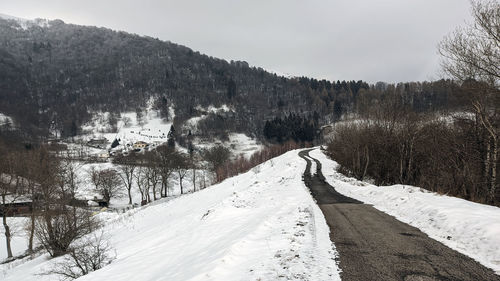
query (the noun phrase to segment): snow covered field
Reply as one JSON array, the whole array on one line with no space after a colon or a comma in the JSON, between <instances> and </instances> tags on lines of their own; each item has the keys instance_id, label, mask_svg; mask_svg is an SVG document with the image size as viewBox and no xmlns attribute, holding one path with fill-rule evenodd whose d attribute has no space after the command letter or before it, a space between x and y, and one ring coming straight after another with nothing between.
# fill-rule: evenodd
<instances>
[{"instance_id":1,"label":"snow covered field","mask_svg":"<svg viewBox=\"0 0 500 281\"><path fill-rule=\"evenodd\" d=\"M98 156L102 154L106 154L112 143L115 139L119 139L121 144L111 150L125 152L133 149L133 144L140 141L150 144L150 149L167 141L168 133L172 125L172 121L175 116L175 112L173 107L169 108L169 122L165 121L160 115L158 110L153 109L154 100L152 99L148 103L149 105L142 113L139 119L136 112L123 112L117 120L117 133L110 133L111 129L109 124L110 114L106 112L95 112L92 121L82 126L83 135L75 137L85 143L93 139L105 139L109 142L102 149L85 146L85 150L92 155ZM195 138L193 142L194 146L199 149L209 148L219 144L228 148L232 152L233 158L242 155L248 158L254 153L262 149L263 145L256 140L242 133L229 133L229 141L224 141L216 140L208 142ZM186 131L191 130L194 134L197 130L197 125L199 121L207 117L209 113L222 113L232 111L228 106L224 105L218 108L211 106L207 108L197 107L197 110L203 113L202 115L188 119L181 131ZM75 150L82 149L82 147L75 144L69 143L68 148ZM0 113L0 122L2 116ZM178 149L183 150L179 146Z\"/></svg>"},{"instance_id":2,"label":"snow covered field","mask_svg":"<svg viewBox=\"0 0 500 281\"><path fill-rule=\"evenodd\" d=\"M183 127L183 130L190 130L194 134L198 133L199 129L198 128L198 123L202 120L207 118L210 113L218 114L219 113L224 113L232 111L234 111L234 109L230 108L226 105L222 105L221 107L207 106L209 107L205 108L198 106L195 108L200 114L201 115L197 116L191 118L186 121Z\"/></svg>"},{"instance_id":3,"label":"snow covered field","mask_svg":"<svg viewBox=\"0 0 500 281\"><path fill-rule=\"evenodd\" d=\"M298 157L297 151L292 151L254 168L248 172L198 192L171 199L163 199L145 207L134 209L123 214L102 213L101 217L107 221L104 231L115 250L116 258L111 264L80 279L85 280L178 280L340 280L335 258L336 252L329 238L329 231L324 218L301 179L306 163ZM46 254L29 261L17 261L11 264L0 265L0 280L54 280L58 277L37 274L53 266L58 259L49 259Z\"/></svg>"},{"instance_id":4,"label":"snow covered field","mask_svg":"<svg viewBox=\"0 0 500 281\"><path fill-rule=\"evenodd\" d=\"M254 153L262 149L263 145L256 140L242 133L230 133L228 136L229 140L224 142L220 140L208 141L202 140L195 138L194 144L198 148L204 149L212 147L219 144L224 146L230 150L235 158L241 155L248 158ZM208 117L209 113L221 114L234 111L235 110L225 105L219 107L209 106L208 108L196 107L196 109L202 114L199 116L193 117L186 121L182 129L184 131L190 131L194 134L198 133L198 123L202 120Z\"/></svg>"},{"instance_id":5,"label":"snow covered field","mask_svg":"<svg viewBox=\"0 0 500 281\"><path fill-rule=\"evenodd\" d=\"M92 121L81 127L85 135L78 137L85 141L93 139L100 139L104 138L108 140L108 148L115 139L120 139L120 145L113 150L131 150L134 143L140 141L146 142L153 145L157 145L167 141L167 136L172 125L172 121L166 122L160 115L160 111L152 109L152 100L149 105L142 114L142 116L137 116L136 112L127 112L121 113L116 125L117 129L117 133L109 133L110 129L109 120L109 113L95 113ZM170 108L170 121L175 117L174 110ZM107 151L104 148L103 152Z\"/></svg>"},{"instance_id":6,"label":"snow covered field","mask_svg":"<svg viewBox=\"0 0 500 281\"><path fill-rule=\"evenodd\" d=\"M344 176L336 171L338 164L325 156L320 149L309 152L311 156L321 161L322 165L322 171L327 181L340 193L372 205L376 208L395 217L401 221L418 228L432 238L476 260L500 274L500 208L476 203L461 199L438 194L416 187L404 185L382 186L376 186L350 178Z\"/></svg>"},{"instance_id":7,"label":"snow covered field","mask_svg":"<svg viewBox=\"0 0 500 281\"><path fill-rule=\"evenodd\" d=\"M225 147L231 151L233 159L238 157L242 155L248 159L256 152L262 149L264 146L259 142L255 139L251 138L244 134L240 133L232 133L228 135L229 139L226 143L219 140L211 142L207 141L203 141L198 139L195 142L195 146L200 149L207 149L212 147L216 145L221 145Z\"/></svg>"}]
</instances>

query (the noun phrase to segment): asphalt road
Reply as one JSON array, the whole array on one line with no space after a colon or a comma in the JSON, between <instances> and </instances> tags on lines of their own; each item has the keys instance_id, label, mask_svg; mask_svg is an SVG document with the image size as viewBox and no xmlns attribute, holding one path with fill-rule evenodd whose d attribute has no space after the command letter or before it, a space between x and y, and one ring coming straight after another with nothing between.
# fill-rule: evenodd
<instances>
[{"instance_id":1,"label":"asphalt road","mask_svg":"<svg viewBox=\"0 0 500 281\"><path fill-rule=\"evenodd\" d=\"M332 186L325 182L321 169L321 162L309 156L309 149L298 154L308 162L303 178L323 213L330 228L330 238L334 243L339 254L339 265L342 271L341 276L342 280L353 280L357 281L372 280L390 281L391 280L419 281L438 280L457 280L486 281L500 280L500 276L468 257L455 251L432 239L418 229L401 222L394 218L366 204L338 193ZM317 163L317 174L311 175L311 161L304 156L310 157Z\"/></svg>"}]
</instances>

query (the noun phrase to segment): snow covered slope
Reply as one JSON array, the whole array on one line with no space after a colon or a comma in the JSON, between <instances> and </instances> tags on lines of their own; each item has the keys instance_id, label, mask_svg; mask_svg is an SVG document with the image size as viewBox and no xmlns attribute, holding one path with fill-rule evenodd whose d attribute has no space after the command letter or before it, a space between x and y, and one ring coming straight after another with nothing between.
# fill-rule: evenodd
<instances>
[{"instance_id":1,"label":"snow covered slope","mask_svg":"<svg viewBox=\"0 0 500 281\"><path fill-rule=\"evenodd\" d=\"M173 108L170 108L170 118L168 122L161 118L159 110L153 109L153 100L148 101L149 106L138 116L136 112L124 112L120 114L116 124L117 130L115 133L108 132L111 131L109 123L110 115L108 112L94 112L92 121L82 126L83 135L77 137L85 141L92 139L98 139L105 138L109 142L107 146L109 148L114 139L120 139L120 145L114 150L129 150L134 143L138 141L142 141L153 145L154 146L166 142L168 133L172 125L172 121L175 116Z\"/></svg>"},{"instance_id":2,"label":"snow covered slope","mask_svg":"<svg viewBox=\"0 0 500 281\"><path fill-rule=\"evenodd\" d=\"M322 171L327 181L340 193L372 205L376 208L395 217L401 221L418 228L432 238L472 258L500 274L500 208L476 203L453 197L438 194L416 187L404 185L382 186L377 186L346 177L336 171L338 164L325 156L318 148L309 154L322 162Z\"/></svg>"},{"instance_id":3,"label":"snow covered slope","mask_svg":"<svg viewBox=\"0 0 500 281\"><path fill-rule=\"evenodd\" d=\"M3 125L11 124L11 126L14 122L12 118L11 117L4 114L0 112L0 126L5 126Z\"/></svg>"},{"instance_id":4,"label":"snow covered slope","mask_svg":"<svg viewBox=\"0 0 500 281\"><path fill-rule=\"evenodd\" d=\"M296 151L292 151L254 168L248 172L201 191L120 214L102 213L107 222L104 231L110 238L110 242L116 251L116 259L109 265L78 280L279 280L340 280L335 258L336 252L329 238L329 231L324 218L301 179L306 162L299 158ZM55 276L40 276L36 274L52 266L55 262L44 255L24 263L0 266L0 280L55 280Z\"/></svg>"}]
</instances>

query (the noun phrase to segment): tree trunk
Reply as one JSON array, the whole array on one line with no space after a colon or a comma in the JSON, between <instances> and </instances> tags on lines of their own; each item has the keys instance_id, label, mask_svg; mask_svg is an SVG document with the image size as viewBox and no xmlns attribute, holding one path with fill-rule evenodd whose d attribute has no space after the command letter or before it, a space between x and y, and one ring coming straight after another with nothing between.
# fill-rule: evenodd
<instances>
[{"instance_id":1,"label":"tree trunk","mask_svg":"<svg viewBox=\"0 0 500 281\"><path fill-rule=\"evenodd\" d=\"M131 189L131 186L129 186L128 191L129 203L127 204L132 205Z\"/></svg>"},{"instance_id":2,"label":"tree trunk","mask_svg":"<svg viewBox=\"0 0 500 281\"><path fill-rule=\"evenodd\" d=\"M369 155L369 151L367 146L365 146L365 154L366 160L364 169L363 173L362 178L366 178L364 177L366 176L369 163L369 159L370 159Z\"/></svg>"},{"instance_id":3,"label":"tree trunk","mask_svg":"<svg viewBox=\"0 0 500 281\"><path fill-rule=\"evenodd\" d=\"M491 166L491 158L490 160L491 152L491 141L490 136L487 136L485 139L485 144L486 148L484 162L484 176L485 186L490 187L491 187L491 180L490 176ZM489 198L489 191L487 195Z\"/></svg>"},{"instance_id":4,"label":"tree trunk","mask_svg":"<svg viewBox=\"0 0 500 281\"><path fill-rule=\"evenodd\" d=\"M111 197L109 192L106 190L104 192L104 199L108 204L109 205Z\"/></svg>"},{"instance_id":5,"label":"tree trunk","mask_svg":"<svg viewBox=\"0 0 500 281\"><path fill-rule=\"evenodd\" d=\"M5 201L5 195L2 195L3 213L2 218L3 224L5 231L6 242L7 252L7 258L12 258L13 256L11 248L11 236L10 229L7 223L6 215L7 210Z\"/></svg>"},{"instance_id":6,"label":"tree trunk","mask_svg":"<svg viewBox=\"0 0 500 281\"><path fill-rule=\"evenodd\" d=\"M412 168L413 152L414 141L412 138L409 148L408 165L407 164L406 178L405 182L406 184L410 183L411 184L416 184L412 181L411 183L410 180L411 172Z\"/></svg>"},{"instance_id":7,"label":"tree trunk","mask_svg":"<svg viewBox=\"0 0 500 281\"><path fill-rule=\"evenodd\" d=\"M33 252L33 244L35 228L35 211L34 207L32 207L30 219L31 219L31 223L29 239L28 251L31 253Z\"/></svg>"},{"instance_id":8,"label":"tree trunk","mask_svg":"<svg viewBox=\"0 0 500 281\"><path fill-rule=\"evenodd\" d=\"M399 166L399 178L400 184L403 184L404 180L403 178L403 174L404 158L404 144L402 145L400 145L400 147L403 146L403 148L400 148L400 154L399 152L400 157Z\"/></svg>"},{"instance_id":9,"label":"tree trunk","mask_svg":"<svg viewBox=\"0 0 500 281\"><path fill-rule=\"evenodd\" d=\"M181 193L182 196L183 192L183 187L182 183L183 181L183 177L182 177L180 172L178 172L179 176L179 181Z\"/></svg>"},{"instance_id":10,"label":"tree trunk","mask_svg":"<svg viewBox=\"0 0 500 281\"><path fill-rule=\"evenodd\" d=\"M145 200L146 200L144 193L140 188L141 198L141 202Z\"/></svg>"},{"instance_id":11,"label":"tree trunk","mask_svg":"<svg viewBox=\"0 0 500 281\"><path fill-rule=\"evenodd\" d=\"M495 138L493 138L491 152L492 150L491 161L491 176L489 190L489 195L491 203L494 204L496 203L496 176L498 153L498 140L495 136Z\"/></svg>"},{"instance_id":12,"label":"tree trunk","mask_svg":"<svg viewBox=\"0 0 500 281\"><path fill-rule=\"evenodd\" d=\"M56 239L54 238L54 234L52 222L52 216L49 214L50 210L48 206L46 206L44 212L44 218L46 225L47 229L48 241L48 245L46 246L50 247L52 252L50 253L52 257L56 257L60 254L57 245Z\"/></svg>"},{"instance_id":13,"label":"tree trunk","mask_svg":"<svg viewBox=\"0 0 500 281\"><path fill-rule=\"evenodd\" d=\"M193 168L193 192L197 191L196 190L196 170L197 169Z\"/></svg>"}]
</instances>

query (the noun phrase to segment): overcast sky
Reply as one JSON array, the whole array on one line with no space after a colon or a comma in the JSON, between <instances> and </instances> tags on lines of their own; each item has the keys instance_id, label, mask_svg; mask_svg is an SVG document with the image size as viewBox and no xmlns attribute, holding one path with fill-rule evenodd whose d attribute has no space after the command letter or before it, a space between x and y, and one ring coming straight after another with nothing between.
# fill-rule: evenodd
<instances>
[{"instance_id":1,"label":"overcast sky","mask_svg":"<svg viewBox=\"0 0 500 281\"><path fill-rule=\"evenodd\" d=\"M1 0L0 13L30 19L36 18L61 19L68 23L100 26L155 37L184 45L202 53L228 60L244 60L253 66L258 66L283 74L312 76L319 79L381 81L394 82L439 79L439 58L436 47L440 40L447 34L470 19L469 0L250 0L246 1L230 0L79 0Z\"/></svg>"}]
</instances>

